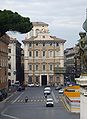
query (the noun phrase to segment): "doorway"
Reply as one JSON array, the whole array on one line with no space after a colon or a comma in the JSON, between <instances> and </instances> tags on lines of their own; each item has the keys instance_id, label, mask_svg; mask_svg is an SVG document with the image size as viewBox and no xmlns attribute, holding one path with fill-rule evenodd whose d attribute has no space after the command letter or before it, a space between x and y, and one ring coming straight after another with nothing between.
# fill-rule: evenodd
<instances>
[{"instance_id":1,"label":"doorway","mask_svg":"<svg viewBox=\"0 0 87 119\"><path fill-rule=\"evenodd\" d=\"M42 75L41 78L42 82L42 86L45 85L47 85L47 75Z\"/></svg>"}]
</instances>

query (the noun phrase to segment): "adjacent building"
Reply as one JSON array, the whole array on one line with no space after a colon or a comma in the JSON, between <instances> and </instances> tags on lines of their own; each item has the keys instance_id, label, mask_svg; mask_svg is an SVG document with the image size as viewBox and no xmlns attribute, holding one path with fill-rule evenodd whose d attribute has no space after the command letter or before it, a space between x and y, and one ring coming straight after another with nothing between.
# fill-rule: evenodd
<instances>
[{"instance_id":1,"label":"adjacent building","mask_svg":"<svg viewBox=\"0 0 87 119\"><path fill-rule=\"evenodd\" d=\"M55 68L58 67L59 69L64 67L64 46L65 40L63 39L58 38L55 36L50 36L49 33L48 24L41 22L33 22L33 28L27 35L27 36L24 41L23 39L24 47L24 78L25 84L32 83L37 83L41 85L55 85L60 83L63 84L64 82L64 75L61 73L56 73Z\"/></svg>"},{"instance_id":2,"label":"adjacent building","mask_svg":"<svg viewBox=\"0 0 87 119\"><path fill-rule=\"evenodd\" d=\"M8 76L8 49L9 39L10 39L8 35L6 34L0 37L0 90L3 89L9 88L8 87L8 80L7 82Z\"/></svg>"},{"instance_id":3,"label":"adjacent building","mask_svg":"<svg viewBox=\"0 0 87 119\"><path fill-rule=\"evenodd\" d=\"M16 80L17 82L17 80L20 81L21 84L23 79L22 74L23 74L21 64L21 52L22 48L21 47L21 43L15 38L10 38L10 42L8 48L8 52L9 50L8 55L8 81L12 83L10 84L14 84Z\"/></svg>"},{"instance_id":4,"label":"adjacent building","mask_svg":"<svg viewBox=\"0 0 87 119\"><path fill-rule=\"evenodd\" d=\"M65 57L64 64L66 68L65 79L67 81L74 81L75 79L75 77L79 77L81 72L80 61L78 54L79 51L78 44L74 47L68 48L64 50L64 55Z\"/></svg>"}]
</instances>

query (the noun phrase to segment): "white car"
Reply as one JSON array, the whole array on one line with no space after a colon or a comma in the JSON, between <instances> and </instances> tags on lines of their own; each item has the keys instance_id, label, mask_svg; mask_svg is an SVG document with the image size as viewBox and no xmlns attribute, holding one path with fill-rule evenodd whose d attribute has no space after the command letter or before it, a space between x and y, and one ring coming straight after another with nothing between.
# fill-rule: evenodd
<instances>
[{"instance_id":1,"label":"white car","mask_svg":"<svg viewBox=\"0 0 87 119\"><path fill-rule=\"evenodd\" d=\"M44 90L44 95L49 95L51 93L50 90Z\"/></svg>"},{"instance_id":2,"label":"white car","mask_svg":"<svg viewBox=\"0 0 87 119\"><path fill-rule=\"evenodd\" d=\"M63 94L64 93L64 89L60 89L59 92L59 94Z\"/></svg>"},{"instance_id":3,"label":"white car","mask_svg":"<svg viewBox=\"0 0 87 119\"><path fill-rule=\"evenodd\" d=\"M85 91L84 93L84 97L85 95L87 98L87 91Z\"/></svg>"},{"instance_id":4,"label":"white car","mask_svg":"<svg viewBox=\"0 0 87 119\"><path fill-rule=\"evenodd\" d=\"M51 88L50 87L46 87L44 90L44 95L46 95L47 94L48 96L51 92Z\"/></svg>"},{"instance_id":5,"label":"white car","mask_svg":"<svg viewBox=\"0 0 87 119\"><path fill-rule=\"evenodd\" d=\"M54 106L53 99L51 98L47 98L46 105L46 107L53 107Z\"/></svg>"},{"instance_id":6,"label":"white car","mask_svg":"<svg viewBox=\"0 0 87 119\"><path fill-rule=\"evenodd\" d=\"M37 87L41 86L39 84L35 84L36 88Z\"/></svg>"},{"instance_id":7,"label":"white car","mask_svg":"<svg viewBox=\"0 0 87 119\"><path fill-rule=\"evenodd\" d=\"M32 83L27 85L29 86L27 87L34 87L34 84Z\"/></svg>"},{"instance_id":8,"label":"white car","mask_svg":"<svg viewBox=\"0 0 87 119\"><path fill-rule=\"evenodd\" d=\"M50 87L46 87L45 86L44 91L46 90L50 90L51 92L51 88Z\"/></svg>"}]
</instances>

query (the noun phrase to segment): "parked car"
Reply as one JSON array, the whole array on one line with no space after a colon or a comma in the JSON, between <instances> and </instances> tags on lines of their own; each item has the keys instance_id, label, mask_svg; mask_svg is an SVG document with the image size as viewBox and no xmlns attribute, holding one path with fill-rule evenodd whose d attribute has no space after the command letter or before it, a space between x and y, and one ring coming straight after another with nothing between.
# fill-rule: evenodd
<instances>
[{"instance_id":1,"label":"parked car","mask_svg":"<svg viewBox=\"0 0 87 119\"><path fill-rule=\"evenodd\" d=\"M20 82L19 81L15 81L14 85L17 87L21 86L20 85Z\"/></svg>"},{"instance_id":2,"label":"parked car","mask_svg":"<svg viewBox=\"0 0 87 119\"><path fill-rule=\"evenodd\" d=\"M59 92L59 94L63 94L64 93L64 89L60 89Z\"/></svg>"},{"instance_id":3,"label":"parked car","mask_svg":"<svg viewBox=\"0 0 87 119\"><path fill-rule=\"evenodd\" d=\"M39 83L34 83L36 84L33 86L38 87L41 85Z\"/></svg>"},{"instance_id":4,"label":"parked car","mask_svg":"<svg viewBox=\"0 0 87 119\"><path fill-rule=\"evenodd\" d=\"M0 92L0 101L4 100L3 99L3 95L1 91Z\"/></svg>"},{"instance_id":5,"label":"parked car","mask_svg":"<svg viewBox=\"0 0 87 119\"><path fill-rule=\"evenodd\" d=\"M4 90L0 90L2 94L4 99L7 98L7 94L8 95L6 90L2 89Z\"/></svg>"},{"instance_id":6,"label":"parked car","mask_svg":"<svg viewBox=\"0 0 87 119\"><path fill-rule=\"evenodd\" d=\"M53 107L54 106L53 99L51 98L47 98L46 105L46 107Z\"/></svg>"},{"instance_id":7,"label":"parked car","mask_svg":"<svg viewBox=\"0 0 87 119\"><path fill-rule=\"evenodd\" d=\"M17 91L21 91L25 90L25 87L23 86L19 86L17 90Z\"/></svg>"},{"instance_id":8,"label":"parked car","mask_svg":"<svg viewBox=\"0 0 87 119\"><path fill-rule=\"evenodd\" d=\"M32 87L36 86L32 83L28 84L28 87Z\"/></svg>"},{"instance_id":9,"label":"parked car","mask_svg":"<svg viewBox=\"0 0 87 119\"><path fill-rule=\"evenodd\" d=\"M84 93L84 97L85 95L87 98L87 91L85 91Z\"/></svg>"},{"instance_id":10,"label":"parked car","mask_svg":"<svg viewBox=\"0 0 87 119\"><path fill-rule=\"evenodd\" d=\"M61 86L57 86L55 89L55 90L59 90L63 88Z\"/></svg>"}]
</instances>

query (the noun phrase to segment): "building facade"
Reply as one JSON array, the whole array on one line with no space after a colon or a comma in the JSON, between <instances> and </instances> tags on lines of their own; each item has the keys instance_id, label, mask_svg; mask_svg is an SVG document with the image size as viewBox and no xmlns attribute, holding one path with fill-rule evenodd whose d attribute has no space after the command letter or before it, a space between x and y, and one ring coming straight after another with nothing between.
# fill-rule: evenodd
<instances>
[{"instance_id":1,"label":"building facade","mask_svg":"<svg viewBox=\"0 0 87 119\"><path fill-rule=\"evenodd\" d=\"M8 80L7 82L8 76L8 49L9 39L10 39L8 35L4 34L6 35L4 35L1 37L0 38L0 90L3 89L8 88Z\"/></svg>"},{"instance_id":2,"label":"building facade","mask_svg":"<svg viewBox=\"0 0 87 119\"><path fill-rule=\"evenodd\" d=\"M19 80L21 84L22 76L21 78L22 74L21 76L22 72L21 65L21 43L17 40L15 39L17 38L10 38L10 42L8 48L9 51L8 56L8 81L12 82L10 83L12 84L16 83L14 82L18 80L18 82Z\"/></svg>"},{"instance_id":3,"label":"building facade","mask_svg":"<svg viewBox=\"0 0 87 119\"><path fill-rule=\"evenodd\" d=\"M78 44L74 47L68 48L64 50L64 52L65 60L63 61L65 61L64 64L66 68L65 80L68 81L74 81L75 79L75 77L79 77L81 72L80 61L78 54L79 50L78 48Z\"/></svg>"},{"instance_id":4,"label":"building facade","mask_svg":"<svg viewBox=\"0 0 87 119\"><path fill-rule=\"evenodd\" d=\"M48 24L41 22L33 22L33 28L28 34L24 41L23 39L24 47L24 78L25 84L32 83L37 83L41 85L52 85L59 84L59 83L63 84L64 77L63 74L55 74L55 67L64 67L64 46L65 40L58 38L54 37L56 36L51 36L49 35Z\"/></svg>"}]
</instances>

